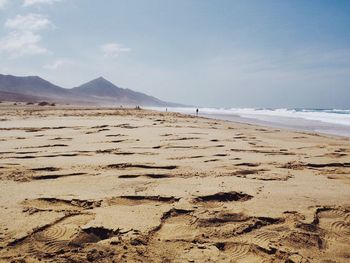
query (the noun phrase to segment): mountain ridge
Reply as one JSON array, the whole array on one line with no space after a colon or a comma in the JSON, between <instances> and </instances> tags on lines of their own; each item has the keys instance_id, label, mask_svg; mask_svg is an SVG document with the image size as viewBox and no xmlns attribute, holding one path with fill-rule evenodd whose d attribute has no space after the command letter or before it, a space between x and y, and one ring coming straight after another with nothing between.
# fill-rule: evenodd
<instances>
[{"instance_id":1,"label":"mountain ridge","mask_svg":"<svg viewBox=\"0 0 350 263\"><path fill-rule=\"evenodd\" d=\"M184 105L164 101L149 95L129 89L121 88L117 86L102 76L87 82L77 87L71 89L67 89L54 84L38 76L17 76L0 74L0 100L5 100L10 98L16 101L22 100L27 102L32 100L37 101L41 99L45 99L49 101L60 103L79 104L114 105L137 106L154 106L171 107L182 106Z\"/></svg>"},{"instance_id":2,"label":"mountain ridge","mask_svg":"<svg viewBox=\"0 0 350 263\"><path fill-rule=\"evenodd\" d=\"M59 96L57 97L68 95L70 92L63 88L53 84L50 82L38 76L19 76L21 77L10 75L4 75L0 74L0 91L10 92L23 94L28 95L38 96L39 92L41 94L39 96L44 96L48 95L53 96Z\"/></svg>"},{"instance_id":3,"label":"mountain ridge","mask_svg":"<svg viewBox=\"0 0 350 263\"><path fill-rule=\"evenodd\" d=\"M131 90L132 89L121 88L113 84L113 83L102 77L97 77L99 78L94 79L75 88L71 89L73 93L81 95L87 95L95 97L97 99L101 99L110 101L115 103L130 104L137 104L141 106L153 106L151 105L166 106L174 103L165 102L154 97L143 93Z\"/></svg>"}]
</instances>

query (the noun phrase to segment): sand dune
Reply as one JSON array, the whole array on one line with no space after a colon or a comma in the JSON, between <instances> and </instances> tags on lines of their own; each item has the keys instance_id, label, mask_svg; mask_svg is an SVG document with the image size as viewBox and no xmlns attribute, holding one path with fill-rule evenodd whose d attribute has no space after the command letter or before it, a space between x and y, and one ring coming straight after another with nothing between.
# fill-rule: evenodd
<instances>
[{"instance_id":1,"label":"sand dune","mask_svg":"<svg viewBox=\"0 0 350 263\"><path fill-rule=\"evenodd\" d=\"M142 110L106 108L85 108L18 106L0 106L1 115L0 128L0 262L81 262L348 262L350 257L350 139L219 121L172 113L160 113Z\"/></svg>"}]
</instances>

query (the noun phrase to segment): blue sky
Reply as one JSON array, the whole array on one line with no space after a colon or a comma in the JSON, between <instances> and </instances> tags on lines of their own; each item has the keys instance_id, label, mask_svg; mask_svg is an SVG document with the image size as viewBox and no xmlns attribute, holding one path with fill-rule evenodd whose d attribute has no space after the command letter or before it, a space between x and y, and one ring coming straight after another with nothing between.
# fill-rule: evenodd
<instances>
[{"instance_id":1,"label":"blue sky","mask_svg":"<svg viewBox=\"0 0 350 263\"><path fill-rule=\"evenodd\" d=\"M200 106L233 107L287 107L350 108L350 2L333 0L303 1L219 0L215 1L203 0L124 0L0 0L0 73L19 75L38 75L66 88L74 87L99 76L103 76L119 86L147 93L165 100Z\"/></svg>"}]
</instances>

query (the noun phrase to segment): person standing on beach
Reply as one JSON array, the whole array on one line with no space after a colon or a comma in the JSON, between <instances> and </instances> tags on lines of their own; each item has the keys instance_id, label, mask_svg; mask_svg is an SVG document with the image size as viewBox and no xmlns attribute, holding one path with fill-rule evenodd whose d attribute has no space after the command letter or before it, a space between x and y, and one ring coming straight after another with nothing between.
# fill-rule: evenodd
<instances>
[{"instance_id":1,"label":"person standing on beach","mask_svg":"<svg viewBox=\"0 0 350 263\"><path fill-rule=\"evenodd\" d=\"M196 110L196 116L198 116L199 111L198 107Z\"/></svg>"}]
</instances>

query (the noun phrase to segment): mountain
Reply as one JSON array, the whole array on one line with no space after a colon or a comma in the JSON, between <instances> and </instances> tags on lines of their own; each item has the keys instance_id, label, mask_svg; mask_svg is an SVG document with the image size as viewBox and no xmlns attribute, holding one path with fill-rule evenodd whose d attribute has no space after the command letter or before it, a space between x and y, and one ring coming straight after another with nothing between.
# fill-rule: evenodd
<instances>
[{"instance_id":1,"label":"mountain","mask_svg":"<svg viewBox=\"0 0 350 263\"><path fill-rule=\"evenodd\" d=\"M118 87L109 81L103 78L104 77L100 77L77 87L76 87L71 90L74 94L79 95L86 95L92 97L98 101L105 101L111 103L125 105L155 106L175 106L174 103L165 102L158 99L154 97L138 92L128 89Z\"/></svg>"},{"instance_id":2,"label":"mountain","mask_svg":"<svg viewBox=\"0 0 350 263\"><path fill-rule=\"evenodd\" d=\"M73 89L66 89L53 84L37 76L32 76L20 77L9 75L4 75L0 74L0 101L15 101L36 102L42 100L50 101L51 102L75 104L89 104L114 106L118 105L133 106L137 105L142 106L172 106L176 107L181 105L163 101L148 95L128 89L120 88L102 77L98 78Z\"/></svg>"},{"instance_id":3,"label":"mountain","mask_svg":"<svg viewBox=\"0 0 350 263\"><path fill-rule=\"evenodd\" d=\"M8 92L26 95L45 97L55 98L59 98L69 96L70 92L65 89L55 85L37 76L20 77L9 75L0 75L0 91Z\"/></svg>"}]
</instances>

